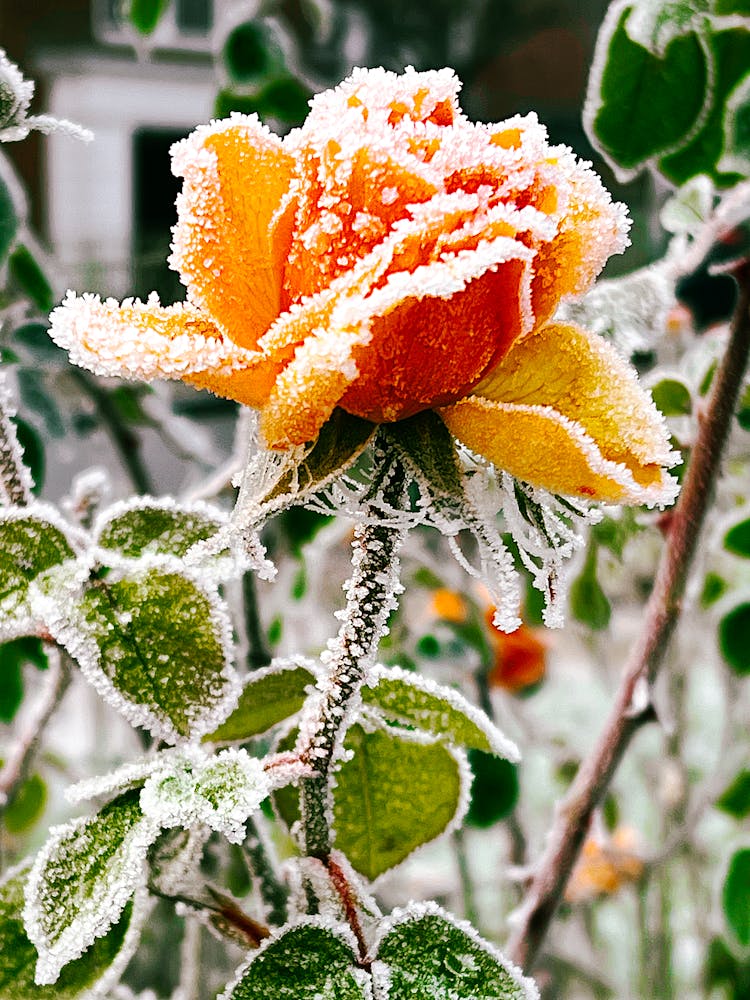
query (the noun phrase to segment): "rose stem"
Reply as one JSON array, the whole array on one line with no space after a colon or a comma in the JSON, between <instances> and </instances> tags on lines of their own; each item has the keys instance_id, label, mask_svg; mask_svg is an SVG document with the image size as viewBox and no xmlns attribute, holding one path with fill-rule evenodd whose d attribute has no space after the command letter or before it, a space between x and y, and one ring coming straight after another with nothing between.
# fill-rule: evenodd
<instances>
[{"instance_id":1,"label":"rose stem","mask_svg":"<svg viewBox=\"0 0 750 1000\"><path fill-rule=\"evenodd\" d=\"M558 806L544 854L538 862L507 949L514 962L530 972L558 906L586 834L593 811L601 799L635 732L654 715L648 696L679 617L688 574L710 502L750 352L750 263L744 261L734 272L740 293L725 355L718 370L708 406L700 425L679 500L669 520L666 540L652 592L645 611L645 625L625 666L622 681L609 717L592 753L583 761L570 788Z\"/></svg>"},{"instance_id":2,"label":"rose stem","mask_svg":"<svg viewBox=\"0 0 750 1000\"><path fill-rule=\"evenodd\" d=\"M372 498L366 507L364 521L356 526L352 546L352 575L346 586L347 604L341 615L342 624L337 637L329 642L324 662L328 672L314 718L302 725L297 747L298 754L315 768L316 776L301 781L302 836L304 852L328 864L331 847L332 776L343 750L343 741L368 670L372 664L390 612L396 605L396 595L399 591L397 554L405 532L384 519L383 506L401 510L406 487L404 468L376 441L373 458L376 477L384 470L379 500Z\"/></svg>"}]
</instances>

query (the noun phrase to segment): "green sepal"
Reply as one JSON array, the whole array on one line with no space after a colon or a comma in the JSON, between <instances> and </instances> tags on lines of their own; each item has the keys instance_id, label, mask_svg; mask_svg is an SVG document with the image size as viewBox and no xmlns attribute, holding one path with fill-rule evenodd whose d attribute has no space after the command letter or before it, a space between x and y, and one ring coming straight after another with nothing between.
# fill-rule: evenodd
<instances>
[{"instance_id":1,"label":"green sepal","mask_svg":"<svg viewBox=\"0 0 750 1000\"><path fill-rule=\"evenodd\" d=\"M395 448L410 470L420 480L426 480L436 502L464 502L464 492L461 470L453 438L445 424L436 413L430 410L425 410L409 418L382 427L382 433Z\"/></svg>"},{"instance_id":2,"label":"green sepal","mask_svg":"<svg viewBox=\"0 0 750 1000\"><path fill-rule=\"evenodd\" d=\"M478 935L468 924L458 921L433 903L411 905L407 910L397 911L386 921L377 950L377 963L372 967L376 982L381 974L380 963L388 967L384 977L388 983L388 1000L433 1000L437 997L449 997L458 1000L538 1000L539 994L535 984Z\"/></svg>"},{"instance_id":3,"label":"green sepal","mask_svg":"<svg viewBox=\"0 0 750 1000\"><path fill-rule=\"evenodd\" d=\"M126 941L133 916L133 904L127 903L118 922L104 936L99 938L78 958L65 967L54 985L39 986L34 979L37 951L26 935L23 923L24 889L31 863L25 862L7 874L0 886L0 996L14 1000L84 1000L91 995L91 989L97 985L101 988L103 978L112 971L113 963L125 957L123 950L128 950Z\"/></svg>"},{"instance_id":4,"label":"green sepal","mask_svg":"<svg viewBox=\"0 0 750 1000\"><path fill-rule=\"evenodd\" d=\"M262 946L238 972L235 982L229 985L218 1000L333 1000L368 1000L371 996L368 975L356 967L356 943L347 927L335 928L311 918L282 929Z\"/></svg>"},{"instance_id":5,"label":"green sepal","mask_svg":"<svg viewBox=\"0 0 750 1000\"><path fill-rule=\"evenodd\" d=\"M309 687L315 684L316 678L313 672L300 664L288 663L261 668L248 676L236 707L227 719L214 731L203 738L204 742L242 742L266 732L274 726L300 711L306 698Z\"/></svg>"}]
</instances>

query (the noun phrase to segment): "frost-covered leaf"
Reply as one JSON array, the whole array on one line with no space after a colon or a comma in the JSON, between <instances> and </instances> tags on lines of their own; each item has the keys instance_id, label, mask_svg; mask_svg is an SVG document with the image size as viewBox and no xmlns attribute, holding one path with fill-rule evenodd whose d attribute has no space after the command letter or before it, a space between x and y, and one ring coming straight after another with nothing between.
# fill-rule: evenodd
<instances>
[{"instance_id":1,"label":"frost-covered leaf","mask_svg":"<svg viewBox=\"0 0 750 1000\"><path fill-rule=\"evenodd\" d=\"M48 840L35 861L27 883L24 921L27 935L40 953L36 973L37 982L44 985L55 982L62 968L79 957L120 919L126 906L144 879L144 865L148 849L158 835L158 829L144 817L138 802L138 791L131 791L109 803L98 813L52 829Z\"/></svg>"},{"instance_id":2,"label":"frost-covered leaf","mask_svg":"<svg viewBox=\"0 0 750 1000\"><path fill-rule=\"evenodd\" d=\"M723 544L726 549L733 554L747 558L750 558L750 517L734 524L726 533L724 537Z\"/></svg>"},{"instance_id":3,"label":"frost-covered leaf","mask_svg":"<svg viewBox=\"0 0 750 1000\"><path fill-rule=\"evenodd\" d=\"M54 510L41 505L31 507L0 509L0 636L10 637L34 629L34 615L28 601L30 584L39 575L75 556L64 524Z\"/></svg>"},{"instance_id":4,"label":"frost-covered leaf","mask_svg":"<svg viewBox=\"0 0 750 1000\"><path fill-rule=\"evenodd\" d=\"M99 996L118 975L133 949L137 929L133 920L133 906L128 902L118 921L105 936L97 939L81 957L67 965L53 986L40 986L35 982L34 973L37 960L37 951L26 935L22 918L24 902L24 887L30 867L28 862L6 875L0 888L0 996L12 1000L80 1000Z\"/></svg>"},{"instance_id":5,"label":"frost-covered leaf","mask_svg":"<svg viewBox=\"0 0 750 1000\"><path fill-rule=\"evenodd\" d=\"M722 897L724 912L729 925L740 944L746 947L750 942L750 848L745 848L736 852L731 859L724 884Z\"/></svg>"},{"instance_id":6,"label":"frost-covered leaf","mask_svg":"<svg viewBox=\"0 0 750 1000\"><path fill-rule=\"evenodd\" d=\"M134 724L148 727L154 734L171 742L201 736L223 720L236 702L240 684L231 662L231 631L227 611L219 599L182 572L165 567L156 567L117 578L94 579L74 604L67 608L65 616L49 624L54 635L79 663L85 675L103 695Z\"/></svg>"},{"instance_id":7,"label":"frost-covered leaf","mask_svg":"<svg viewBox=\"0 0 750 1000\"><path fill-rule=\"evenodd\" d=\"M284 501L296 502L306 495L324 488L335 478L347 469L362 453L376 431L376 425L337 408L321 429L317 439L293 468L287 470L262 499L263 506L271 510L285 505Z\"/></svg>"},{"instance_id":8,"label":"frost-covered leaf","mask_svg":"<svg viewBox=\"0 0 750 1000\"><path fill-rule=\"evenodd\" d=\"M204 741L219 742L234 742L247 740L266 731L298 712L303 706L309 687L315 684L316 678L311 669L291 661L281 661L251 673L246 680L236 708L226 720L216 730L204 737Z\"/></svg>"},{"instance_id":9,"label":"frost-covered leaf","mask_svg":"<svg viewBox=\"0 0 750 1000\"><path fill-rule=\"evenodd\" d=\"M429 733L446 743L487 752L516 761L520 758L516 745L501 734L484 712L472 705L456 690L440 686L419 674L409 673L398 668L376 667L371 673L369 683L361 690L364 703L376 707L387 720L415 727Z\"/></svg>"},{"instance_id":10,"label":"frost-covered leaf","mask_svg":"<svg viewBox=\"0 0 750 1000\"><path fill-rule=\"evenodd\" d=\"M723 657L732 670L736 673L743 676L750 674L750 602L742 602L730 610L721 620L718 629L719 647Z\"/></svg>"},{"instance_id":11,"label":"frost-covered leaf","mask_svg":"<svg viewBox=\"0 0 750 1000\"><path fill-rule=\"evenodd\" d=\"M336 773L333 793L335 845L347 858L355 869L372 880L402 861L418 847L434 839L461 821L468 804L469 771L463 754L427 737L391 729L376 729L369 732L357 724L348 731L344 746L347 758ZM288 785L274 793L274 802L283 820L290 828L299 816L299 794ZM281 743L279 750L295 744L293 732Z\"/></svg>"},{"instance_id":12,"label":"frost-covered leaf","mask_svg":"<svg viewBox=\"0 0 750 1000\"><path fill-rule=\"evenodd\" d=\"M14 199L3 176L0 174L0 264L4 261L15 239L19 222Z\"/></svg>"},{"instance_id":13,"label":"frost-covered leaf","mask_svg":"<svg viewBox=\"0 0 750 1000\"><path fill-rule=\"evenodd\" d=\"M368 976L360 969L356 969L356 945L347 927L336 928L311 919L282 930L275 936L268 939L240 970L234 983L229 985L219 1000L368 1000L371 996Z\"/></svg>"},{"instance_id":14,"label":"frost-covered leaf","mask_svg":"<svg viewBox=\"0 0 750 1000\"><path fill-rule=\"evenodd\" d=\"M628 0L612 3L599 33L593 69L590 77L584 117L589 137L623 180L631 177L656 156L663 155L686 141L695 129L706 104L711 71L703 41L693 29L681 34L672 33L662 53L654 52L632 37L628 27L637 5Z\"/></svg>"},{"instance_id":15,"label":"frost-covered leaf","mask_svg":"<svg viewBox=\"0 0 750 1000\"><path fill-rule=\"evenodd\" d=\"M750 175L750 72L735 88L727 99L723 125L724 133L724 145L723 154L718 165L719 170L727 172L735 172L744 176Z\"/></svg>"},{"instance_id":16,"label":"frost-covered leaf","mask_svg":"<svg viewBox=\"0 0 750 1000\"><path fill-rule=\"evenodd\" d=\"M213 536L226 521L221 511L206 504L180 505L170 498L157 499L138 498L128 503L120 503L102 512L98 520L95 534L100 547L117 552L129 558L136 558L145 554L160 554L184 557L192 546Z\"/></svg>"},{"instance_id":17,"label":"frost-covered leaf","mask_svg":"<svg viewBox=\"0 0 750 1000\"><path fill-rule=\"evenodd\" d=\"M244 824L270 791L270 783L260 760L250 757L244 749L229 749L221 752L215 757L207 756L199 750L193 749L181 756L174 757L167 768L157 771L146 780L140 795L140 804L144 814L161 828L179 827L188 828L202 823L226 836L233 843L242 843L245 833Z\"/></svg>"},{"instance_id":18,"label":"frost-covered leaf","mask_svg":"<svg viewBox=\"0 0 750 1000\"><path fill-rule=\"evenodd\" d=\"M377 1000L429 1000L446 997L452 1000L537 1000L539 993L533 981L527 978L467 924L460 922L434 904L414 904L407 909L396 911L385 923L377 953L377 962L373 969ZM378 989L379 980L387 988Z\"/></svg>"}]
</instances>

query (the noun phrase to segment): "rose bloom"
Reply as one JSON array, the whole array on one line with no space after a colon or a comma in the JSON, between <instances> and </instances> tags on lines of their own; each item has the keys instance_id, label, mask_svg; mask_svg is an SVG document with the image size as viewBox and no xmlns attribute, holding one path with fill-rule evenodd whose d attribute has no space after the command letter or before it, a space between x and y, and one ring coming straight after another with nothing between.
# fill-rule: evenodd
<instances>
[{"instance_id":1,"label":"rose bloom","mask_svg":"<svg viewBox=\"0 0 750 1000\"><path fill-rule=\"evenodd\" d=\"M488 674L487 680L490 688L501 688L513 693L519 693L540 683L546 674L548 643L545 639L545 631L541 628L534 628L522 623L513 632L505 633L494 624L496 609L492 606L485 614L485 622L488 629L489 641L495 655L494 664Z\"/></svg>"},{"instance_id":2,"label":"rose bloom","mask_svg":"<svg viewBox=\"0 0 750 1000\"><path fill-rule=\"evenodd\" d=\"M170 260L187 288L187 303L163 307L156 297L122 303L71 293L52 315L51 336L81 365L101 374L143 379L178 378L259 409L261 434L267 447L281 450L314 440L335 407L375 422L392 422L432 407L464 445L520 479L562 493L630 503L663 503L674 498L674 480L663 470L674 462L663 420L627 365L609 344L575 326L549 322L561 298L585 292L610 256L627 246L625 208L612 202L597 176L566 147L552 146L534 114L493 125L470 123L457 105L459 82L451 70L399 75L377 69L356 71L341 85L314 98L306 123L281 140L252 116L236 115L200 128L172 148L173 171L184 179Z\"/></svg>"}]
</instances>

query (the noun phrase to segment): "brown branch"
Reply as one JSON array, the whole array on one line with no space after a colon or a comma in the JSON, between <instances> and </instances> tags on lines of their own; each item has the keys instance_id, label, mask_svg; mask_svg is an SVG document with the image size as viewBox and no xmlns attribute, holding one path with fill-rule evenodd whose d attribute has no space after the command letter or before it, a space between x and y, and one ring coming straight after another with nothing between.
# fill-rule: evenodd
<instances>
[{"instance_id":1,"label":"brown branch","mask_svg":"<svg viewBox=\"0 0 750 1000\"><path fill-rule=\"evenodd\" d=\"M587 832L592 813L602 797L636 730L654 714L650 704L650 690L679 617L687 578L711 498L750 352L750 263L744 263L734 272L741 291L725 354L718 372L708 406L701 422L679 501L669 521L666 541L650 599L645 610L645 625L627 663L615 703L594 751L584 760L565 798L560 802L544 854L538 863L507 950L516 963L529 972L542 945Z\"/></svg>"}]
</instances>

